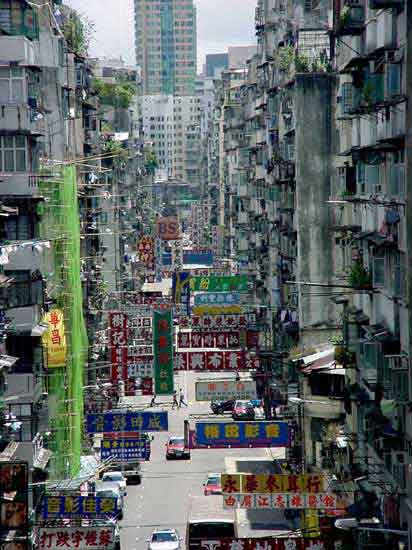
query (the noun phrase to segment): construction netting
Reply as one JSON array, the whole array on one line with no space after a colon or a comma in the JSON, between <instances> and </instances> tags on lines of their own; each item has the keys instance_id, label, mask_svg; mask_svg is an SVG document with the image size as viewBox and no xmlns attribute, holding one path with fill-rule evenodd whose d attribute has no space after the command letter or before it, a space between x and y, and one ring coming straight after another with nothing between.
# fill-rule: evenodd
<instances>
[{"instance_id":1,"label":"construction netting","mask_svg":"<svg viewBox=\"0 0 412 550\"><path fill-rule=\"evenodd\" d=\"M51 241L50 255L46 260L51 271L47 274L48 284L51 299L57 307L63 310L67 343L66 366L49 368L47 378L49 420L52 435L50 448L53 452L50 467L51 477L55 479L72 478L79 472L83 433L83 390L84 370L87 357L88 343L86 327L83 314L83 296L80 275L80 225L77 190L76 166L72 165L53 169L54 172L46 173L40 185L45 201L42 205L40 229L42 238Z\"/></svg>"}]
</instances>

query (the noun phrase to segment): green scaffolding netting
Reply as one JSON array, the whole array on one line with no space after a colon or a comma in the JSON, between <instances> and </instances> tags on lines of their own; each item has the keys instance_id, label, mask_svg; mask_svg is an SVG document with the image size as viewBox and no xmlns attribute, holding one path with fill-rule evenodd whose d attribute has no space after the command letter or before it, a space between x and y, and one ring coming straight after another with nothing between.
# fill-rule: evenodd
<instances>
[{"instance_id":1,"label":"green scaffolding netting","mask_svg":"<svg viewBox=\"0 0 412 550\"><path fill-rule=\"evenodd\" d=\"M83 313L83 296L80 275L80 225L77 192L76 166L71 165L61 169L61 173L54 178L54 174L44 179L41 184L41 190L46 199L42 207L40 228L41 238L52 241L51 252L48 259L52 268L48 276L51 280L52 294L57 303L64 313L67 347L66 367L48 369L48 398L49 420L52 434L51 441L51 449L53 453L50 470L51 478L58 479L75 477L79 471L83 432L83 390L84 370L87 357L88 344L87 333Z\"/></svg>"}]
</instances>

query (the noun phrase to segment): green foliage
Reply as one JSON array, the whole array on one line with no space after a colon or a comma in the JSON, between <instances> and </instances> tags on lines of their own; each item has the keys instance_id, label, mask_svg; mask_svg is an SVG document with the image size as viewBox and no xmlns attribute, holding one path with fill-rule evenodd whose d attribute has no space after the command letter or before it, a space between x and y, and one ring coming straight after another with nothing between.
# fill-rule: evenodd
<instances>
[{"instance_id":1,"label":"green foliage","mask_svg":"<svg viewBox=\"0 0 412 550\"><path fill-rule=\"evenodd\" d=\"M156 155L157 154L153 151L149 151L146 156L145 163L146 170L151 174L154 174L155 169L158 167L158 163Z\"/></svg>"},{"instance_id":2,"label":"green foliage","mask_svg":"<svg viewBox=\"0 0 412 550\"><path fill-rule=\"evenodd\" d=\"M278 54L278 59L279 69L282 71L288 71L291 67L294 60L294 50L292 46L286 46L281 48L280 47Z\"/></svg>"},{"instance_id":3,"label":"green foliage","mask_svg":"<svg viewBox=\"0 0 412 550\"><path fill-rule=\"evenodd\" d=\"M369 104L373 103L375 95L375 90L373 85L372 82L366 82L363 87L362 90L362 101L367 104L369 105Z\"/></svg>"},{"instance_id":4,"label":"green foliage","mask_svg":"<svg viewBox=\"0 0 412 550\"><path fill-rule=\"evenodd\" d=\"M347 5L345 5L342 9L340 13L340 23L342 27L344 27L348 24L350 16L350 7Z\"/></svg>"},{"instance_id":5,"label":"green foliage","mask_svg":"<svg viewBox=\"0 0 412 550\"><path fill-rule=\"evenodd\" d=\"M94 33L94 24L86 17L80 14L76 11L63 5L61 10L64 20L62 31L66 41L69 50L79 55L83 56L87 55L91 39Z\"/></svg>"},{"instance_id":6,"label":"green foliage","mask_svg":"<svg viewBox=\"0 0 412 550\"><path fill-rule=\"evenodd\" d=\"M372 279L370 274L365 268L361 260L357 260L353 265L350 272L349 277L349 283L351 287L358 288L370 288L372 283Z\"/></svg>"},{"instance_id":7,"label":"green foliage","mask_svg":"<svg viewBox=\"0 0 412 550\"><path fill-rule=\"evenodd\" d=\"M115 107L128 109L136 93L136 87L133 83L125 81L121 81L114 83L109 83L105 82L100 79L95 79L93 82L93 87L95 92L99 97L100 100L103 105L109 105Z\"/></svg>"},{"instance_id":8,"label":"green foliage","mask_svg":"<svg viewBox=\"0 0 412 550\"><path fill-rule=\"evenodd\" d=\"M296 72L302 73L303 72L309 72L310 69L309 60L305 55L296 53L295 58L295 68Z\"/></svg>"}]
</instances>

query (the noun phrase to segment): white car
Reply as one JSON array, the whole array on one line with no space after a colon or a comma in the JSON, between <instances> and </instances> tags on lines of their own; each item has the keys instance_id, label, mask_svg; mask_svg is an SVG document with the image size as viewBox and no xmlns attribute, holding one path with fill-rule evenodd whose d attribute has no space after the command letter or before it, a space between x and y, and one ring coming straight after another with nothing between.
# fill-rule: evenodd
<instances>
[{"instance_id":1,"label":"white car","mask_svg":"<svg viewBox=\"0 0 412 550\"><path fill-rule=\"evenodd\" d=\"M181 550L181 539L175 529L163 529L161 530L155 530L149 539L147 539L148 545L148 550Z\"/></svg>"},{"instance_id":2,"label":"white car","mask_svg":"<svg viewBox=\"0 0 412 550\"><path fill-rule=\"evenodd\" d=\"M105 473L104 473L102 477L102 482L104 482L117 483L123 495L127 495L126 483L126 479L120 471L110 471Z\"/></svg>"}]
</instances>

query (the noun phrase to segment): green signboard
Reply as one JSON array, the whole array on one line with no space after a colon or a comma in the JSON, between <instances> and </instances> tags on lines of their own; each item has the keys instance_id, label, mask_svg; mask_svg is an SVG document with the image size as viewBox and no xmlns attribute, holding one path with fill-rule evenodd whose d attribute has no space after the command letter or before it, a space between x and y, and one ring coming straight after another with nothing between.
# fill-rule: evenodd
<instances>
[{"instance_id":1,"label":"green signboard","mask_svg":"<svg viewBox=\"0 0 412 550\"><path fill-rule=\"evenodd\" d=\"M153 334L154 356L154 365L155 393L158 395L172 395L174 390L173 367L173 326L172 315L171 311L163 312L154 311L153 314Z\"/></svg>"},{"instance_id":2,"label":"green signboard","mask_svg":"<svg viewBox=\"0 0 412 550\"><path fill-rule=\"evenodd\" d=\"M207 291L216 292L239 291L248 291L248 281L246 275L234 275L232 276L217 276L203 277L199 276L191 277L190 282L190 287L192 291Z\"/></svg>"}]
</instances>

